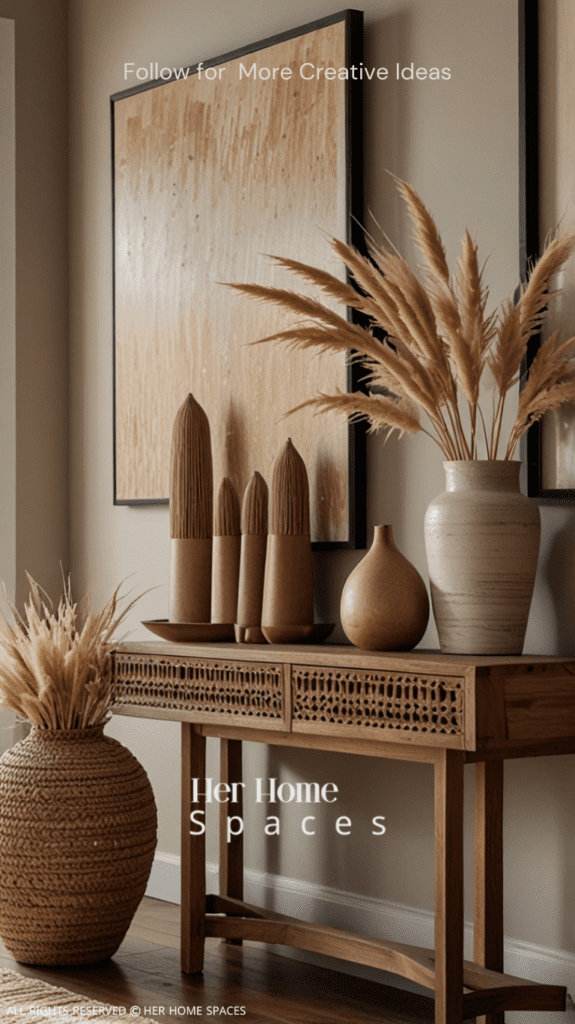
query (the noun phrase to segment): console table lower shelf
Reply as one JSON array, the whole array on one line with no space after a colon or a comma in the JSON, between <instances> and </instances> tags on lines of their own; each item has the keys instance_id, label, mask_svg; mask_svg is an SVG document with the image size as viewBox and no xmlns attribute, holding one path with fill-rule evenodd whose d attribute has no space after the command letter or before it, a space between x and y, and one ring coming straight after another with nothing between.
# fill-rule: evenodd
<instances>
[{"instance_id":1,"label":"console table lower shelf","mask_svg":"<svg viewBox=\"0 0 575 1024\"><path fill-rule=\"evenodd\" d=\"M261 909L245 903L214 895L207 895L206 901L205 936L227 939L243 939L287 946L339 958L387 971L417 983L426 988L435 990L435 951L430 949L373 939L327 927L306 923L285 915L262 913ZM558 986L546 986L489 970L469 961L463 961L463 1019L507 1009L564 1010L565 989Z\"/></svg>"},{"instance_id":2,"label":"console table lower shelf","mask_svg":"<svg viewBox=\"0 0 575 1024\"><path fill-rule=\"evenodd\" d=\"M219 937L232 943L247 939L293 947L392 972L434 992L436 1024L453 1024L484 1015L490 1024L502 1024L504 1010L565 1010L566 988L541 984L503 974L503 854L502 843L503 765L504 758L575 752L575 664L557 659L446 657L435 653L383 654L332 647L147 643L126 643L114 654L115 713L182 721L182 970L187 973L202 972L205 936ZM192 779L205 779L205 738L219 738L221 750L221 782L231 786L242 781L242 741L432 764L434 772L435 863L435 950L379 940L266 912L243 901L243 835L227 837L228 804L220 804L220 895L205 895L205 835L190 834L191 810L203 810L202 794L192 793ZM475 762L475 873L474 962L463 960L463 768L467 762ZM306 715L296 719L301 679L304 683ZM233 812L242 815L241 786ZM326 707L326 694L332 714L317 713L317 707Z\"/></svg>"}]
</instances>

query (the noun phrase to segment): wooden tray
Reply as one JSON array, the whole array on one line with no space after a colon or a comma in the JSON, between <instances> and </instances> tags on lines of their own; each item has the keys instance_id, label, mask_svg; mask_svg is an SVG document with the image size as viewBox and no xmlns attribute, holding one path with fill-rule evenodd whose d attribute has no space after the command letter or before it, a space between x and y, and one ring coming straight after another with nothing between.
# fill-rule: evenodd
<instances>
[{"instance_id":1,"label":"wooden tray","mask_svg":"<svg viewBox=\"0 0 575 1024\"><path fill-rule=\"evenodd\" d=\"M172 642L202 642L235 640L234 624L206 623L178 623L163 620L150 620L141 622L145 627L163 639Z\"/></svg>"},{"instance_id":2,"label":"wooden tray","mask_svg":"<svg viewBox=\"0 0 575 1024\"><path fill-rule=\"evenodd\" d=\"M335 623L314 623L316 624L296 625L262 626L262 632L267 641L272 644L307 643L321 643L330 635L335 627Z\"/></svg>"}]
</instances>

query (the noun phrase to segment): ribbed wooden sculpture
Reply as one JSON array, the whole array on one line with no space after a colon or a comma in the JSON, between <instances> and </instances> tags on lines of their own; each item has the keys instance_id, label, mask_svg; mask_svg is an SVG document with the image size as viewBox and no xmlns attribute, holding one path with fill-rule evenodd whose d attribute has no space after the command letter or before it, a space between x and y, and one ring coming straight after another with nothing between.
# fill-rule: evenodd
<instances>
[{"instance_id":1,"label":"ribbed wooden sculpture","mask_svg":"<svg viewBox=\"0 0 575 1024\"><path fill-rule=\"evenodd\" d=\"M236 634L236 642L259 643L266 641L261 629L261 620L268 525L268 487L260 473L255 471L246 489L243 500L241 530L242 530Z\"/></svg>"},{"instance_id":2,"label":"ribbed wooden sculpture","mask_svg":"<svg viewBox=\"0 0 575 1024\"><path fill-rule=\"evenodd\" d=\"M214 523L213 551L211 619L212 623L235 623L237 612L241 536L240 529L240 511L238 497L229 479L224 477L220 486L217 499Z\"/></svg>"},{"instance_id":3,"label":"ribbed wooden sculpture","mask_svg":"<svg viewBox=\"0 0 575 1024\"><path fill-rule=\"evenodd\" d=\"M114 954L123 939L146 888L156 845L156 810L152 790L145 771L129 751L113 738L104 737L102 725L86 729L69 730L33 728L29 736L6 752L0 761L0 934L8 951L18 962L45 965L71 965L98 961Z\"/></svg>"},{"instance_id":4,"label":"ribbed wooden sculpture","mask_svg":"<svg viewBox=\"0 0 575 1024\"><path fill-rule=\"evenodd\" d=\"M212 459L209 422L205 413L190 393L177 413L174 422L172 438L170 488L171 561L170 578L169 619L173 622L209 622L211 601L213 482Z\"/></svg>"},{"instance_id":5,"label":"ribbed wooden sculpture","mask_svg":"<svg viewBox=\"0 0 575 1024\"><path fill-rule=\"evenodd\" d=\"M270 532L267 548L262 613L262 631L271 643L298 639L297 630L271 634L268 630L277 627L310 625L314 621L312 556L311 547L309 505L309 488L306 466L289 438L277 458L272 472Z\"/></svg>"}]
</instances>

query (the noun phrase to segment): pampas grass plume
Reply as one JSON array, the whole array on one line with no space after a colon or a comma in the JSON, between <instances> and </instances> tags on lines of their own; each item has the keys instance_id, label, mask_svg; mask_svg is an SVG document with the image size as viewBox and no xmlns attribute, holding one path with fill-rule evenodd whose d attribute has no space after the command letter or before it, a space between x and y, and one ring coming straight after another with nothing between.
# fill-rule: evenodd
<instances>
[{"instance_id":1,"label":"pampas grass plume","mask_svg":"<svg viewBox=\"0 0 575 1024\"><path fill-rule=\"evenodd\" d=\"M506 395L519 379L529 340L540 331L551 297L551 280L575 249L575 232L566 232L553 239L533 268L515 303L508 301L497 311L487 313L488 290L484 283L475 242L466 230L455 277L451 278L441 237L433 218L411 185L395 178L413 225L415 240L425 260L423 285L402 257L370 240L368 257L341 240L331 239L332 249L347 266L351 281L348 285L327 272L291 259L273 256L274 261L333 300L356 309L365 318L362 324L351 323L317 299L288 290L251 284L231 284L237 290L263 302L275 304L299 319L294 324L260 341L286 344L288 348L343 353L365 365L367 393L325 395L321 392L298 407L309 406L322 413L328 411L368 420L374 430L429 434L449 461L479 458L480 432L487 459L498 459ZM511 460L520 437L542 414L575 397L575 339L562 343L552 335L533 363L503 457ZM480 406L481 386L487 369L496 388L492 414L489 423ZM419 422L419 411L426 415L432 429L428 431ZM466 402L470 416L461 416Z\"/></svg>"},{"instance_id":2,"label":"pampas grass plume","mask_svg":"<svg viewBox=\"0 0 575 1024\"><path fill-rule=\"evenodd\" d=\"M0 610L0 705L26 718L37 727L55 729L82 729L97 725L107 720L113 701L111 653L116 643L114 633L138 598L120 609L119 586L99 613L93 611L89 594L77 606L72 597L70 580L65 581L64 592L55 612L51 609L49 600L35 581L27 574L30 590L23 619L12 604L6 600L10 618Z\"/></svg>"}]
</instances>

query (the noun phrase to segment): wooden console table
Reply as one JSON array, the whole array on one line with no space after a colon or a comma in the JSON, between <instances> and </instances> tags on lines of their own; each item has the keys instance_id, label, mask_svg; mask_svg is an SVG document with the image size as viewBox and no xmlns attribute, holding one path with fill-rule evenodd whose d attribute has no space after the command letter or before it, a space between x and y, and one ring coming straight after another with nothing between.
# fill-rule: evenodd
<instances>
[{"instance_id":1,"label":"wooden console table","mask_svg":"<svg viewBox=\"0 0 575 1024\"><path fill-rule=\"evenodd\" d=\"M556 658L444 656L433 652L375 653L342 646L125 643L114 654L115 714L182 721L182 971L190 973L202 971L204 936L277 943L334 956L395 973L435 991L435 1021L448 1024L487 1014L492 1024L501 1024L504 1010L564 1010L566 991L563 987L537 984L503 974L502 796L504 759L575 752L575 663ZM220 859L220 895L205 895L205 836L190 835L190 812L203 806L192 802L192 778L205 779L205 739L209 736L221 738L221 781L230 785L241 780L241 746L242 740L433 764L435 792L435 951L361 936L263 911L243 902L243 848L241 835L228 844L224 830L229 804L221 804ZM463 765L476 763L474 962L463 962ZM234 805L234 814L242 815L240 803Z\"/></svg>"}]
</instances>

